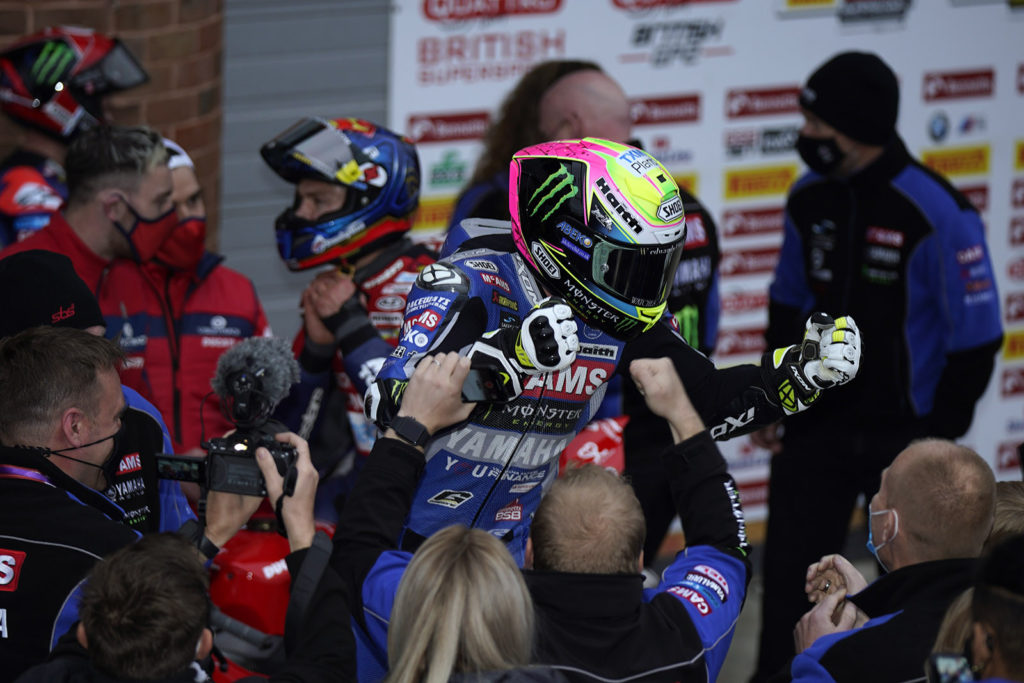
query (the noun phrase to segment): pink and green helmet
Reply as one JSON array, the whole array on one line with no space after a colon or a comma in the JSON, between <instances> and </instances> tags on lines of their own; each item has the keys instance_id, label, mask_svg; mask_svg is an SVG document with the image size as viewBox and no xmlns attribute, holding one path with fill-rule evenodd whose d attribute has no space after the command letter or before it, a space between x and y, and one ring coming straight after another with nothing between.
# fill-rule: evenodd
<instances>
[{"instance_id":1,"label":"pink and green helmet","mask_svg":"<svg viewBox=\"0 0 1024 683\"><path fill-rule=\"evenodd\" d=\"M684 247L686 228L682 201L674 178L654 157L635 147L594 138L543 143L516 152L510 167L510 207L513 237L519 253L551 292L565 299L585 323L624 341L634 338L654 325L663 315L669 290Z\"/></svg>"}]
</instances>

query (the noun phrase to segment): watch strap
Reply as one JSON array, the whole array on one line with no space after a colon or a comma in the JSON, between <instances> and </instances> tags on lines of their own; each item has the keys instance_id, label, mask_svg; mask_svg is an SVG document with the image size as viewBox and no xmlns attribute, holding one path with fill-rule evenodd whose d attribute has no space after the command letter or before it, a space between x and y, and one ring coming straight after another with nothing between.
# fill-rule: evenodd
<instances>
[{"instance_id":1,"label":"watch strap","mask_svg":"<svg viewBox=\"0 0 1024 683\"><path fill-rule=\"evenodd\" d=\"M395 433L400 438L410 444L419 447L425 447L426 443L430 440L431 435L427 428L414 418L409 416L396 416L392 420L389 426Z\"/></svg>"}]
</instances>

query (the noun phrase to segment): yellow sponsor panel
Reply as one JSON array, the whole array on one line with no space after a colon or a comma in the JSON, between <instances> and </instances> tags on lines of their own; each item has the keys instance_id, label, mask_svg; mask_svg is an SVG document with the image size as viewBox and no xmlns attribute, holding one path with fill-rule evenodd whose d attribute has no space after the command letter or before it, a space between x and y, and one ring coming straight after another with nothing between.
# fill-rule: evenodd
<instances>
[{"instance_id":1,"label":"yellow sponsor panel","mask_svg":"<svg viewBox=\"0 0 1024 683\"><path fill-rule=\"evenodd\" d=\"M837 4L837 0L785 0L784 9L803 9L834 8Z\"/></svg>"},{"instance_id":2,"label":"yellow sponsor panel","mask_svg":"<svg viewBox=\"0 0 1024 683\"><path fill-rule=\"evenodd\" d=\"M988 145L977 145L979 146L959 147L927 150L922 153L922 162L935 171L947 177L985 174L989 172L990 162L990 149Z\"/></svg>"},{"instance_id":3,"label":"yellow sponsor panel","mask_svg":"<svg viewBox=\"0 0 1024 683\"><path fill-rule=\"evenodd\" d=\"M777 195L784 195L797 177L799 168L796 164L779 165L732 169L726 170L724 178L724 196L726 200Z\"/></svg>"},{"instance_id":4,"label":"yellow sponsor panel","mask_svg":"<svg viewBox=\"0 0 1024 683\"><path fill-rule=\"evenodd\" d=\"M1016 142L1015 153L1015 171L1024 171L1024 140L1020 140Z\"/></svg>"},{"instance_id":5,"label":"yellow sponsor panel","mask_svg":"<svg viewBox=\"0 0 1024 683\"><path fill-rule=\"evenodd\" d=\"M456 196L445 196L441 197L421 198L413 224L415 230L419 231L447 230L448 223L454 208Z\"/></svg>"},{"instance_id":6,"label":"yellow sponsor panel","mask_svg":"<svg viewBox=\"0 0 1024 683\"><path fill-rule=\"evenodd\" d=\"M697 173L688 173L684 174L674 174L673 177L679 187L694 195L698 194L697 188L698 182L698 177Z\"/></svg>"},{"instance_id":7,"label":"yellow sponsor panel","mask_svg":"<svg viewBox=\"0 0 1024 683\"><path fill-rule=\"evenodd\" d=\"M1024 330L1016 330L1018 331L1007 332L1004 338L1003 351L1003 360L1015 360L1024 359Z\"/></svg>"}]
</instances>

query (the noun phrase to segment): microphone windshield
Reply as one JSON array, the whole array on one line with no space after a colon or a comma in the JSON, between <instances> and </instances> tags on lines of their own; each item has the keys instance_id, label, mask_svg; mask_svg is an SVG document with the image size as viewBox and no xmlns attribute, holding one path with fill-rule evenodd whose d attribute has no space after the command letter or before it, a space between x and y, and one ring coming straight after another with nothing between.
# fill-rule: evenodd
<instances>
[{"instance_id":1,"label":"microphone windshield","mask_svg":"<svg viewBox=\"0 0 1024 683\"><path fill-rule=\"evenodd\" d=\"M291 385L300 380L300 369L288 342L281 338L253 337L244 340L229 349L220 357L215 374L211 381L212 388L223 401L230 401L233 397L233 389L237 382L237 376L241 373L247 374L256 385L252 389L264 393L272 409L289 393Z\"/></svg>"}]
</instances>

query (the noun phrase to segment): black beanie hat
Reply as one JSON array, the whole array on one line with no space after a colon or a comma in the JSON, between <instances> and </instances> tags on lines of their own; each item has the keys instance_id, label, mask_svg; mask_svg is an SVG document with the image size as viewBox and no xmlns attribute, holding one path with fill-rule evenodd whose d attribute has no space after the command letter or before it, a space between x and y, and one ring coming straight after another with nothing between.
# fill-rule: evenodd
<instances>
[{"instance_id":1,"label":"black beanie hat","mask_svg":"<svg viewBox=\"0 0 1024 683\"><path fill-rule=\"evenodd\" d=\"M30 250L15 254L0 260L0 291L4 292L7 300L0 315L0 337L10 336L28 328L45 325L70 327L81 329L105 324L98 302L90 289L74 270L71 260L63 254L41 250Z\"/></svg>"},{"instance_id":2,"label":"black beanie hat","mask_svg":"<svg viewBox=\"0 0 1024 683\"><path fill-rule=\"evenodd\" d=\"M841 133L858 142L873 145L885 145L895 131L899 100L899 89L895 74L877 55L861 52L845 52L835 56L817 69L809 78L800 95L800 105Z\"/></svg>"}]
</instances>

